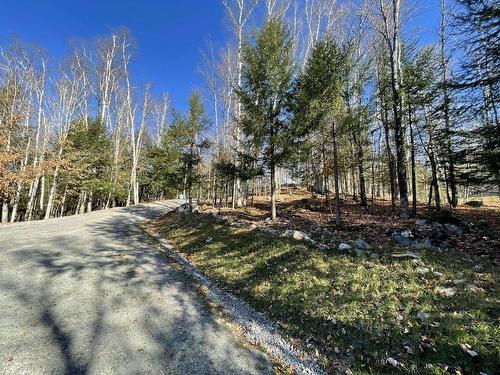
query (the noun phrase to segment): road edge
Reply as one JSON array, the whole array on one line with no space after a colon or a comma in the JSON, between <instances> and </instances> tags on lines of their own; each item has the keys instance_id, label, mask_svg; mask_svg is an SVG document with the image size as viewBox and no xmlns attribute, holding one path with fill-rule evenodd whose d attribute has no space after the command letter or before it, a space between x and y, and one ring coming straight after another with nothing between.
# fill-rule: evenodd
<instances>
[{"instance_id":1,"label":"road edge","mask_svg":"<svg viewBox=\"0 0 500 375\"><path fill-rule=\"evenodd\" d=\"M254 309L243 300L229 292L221 289L215 282L205 275L193 264L158 234L149 229L146 225L139 225L143 230L161 246L167 256L172 259L182 267L184 271L206 289L204 294L209 301L219 306L224 314L235 324L239 327L244 338L252 344L261 347L276 361L280 363L286 368L292 368L296 374L313 375L327 375L325 371L320 368L318 364L310 360L301 358L305 357L305 353L293 347L287 339L279 331L278 326L263 314Z\"/></svg>"}]
</instances>

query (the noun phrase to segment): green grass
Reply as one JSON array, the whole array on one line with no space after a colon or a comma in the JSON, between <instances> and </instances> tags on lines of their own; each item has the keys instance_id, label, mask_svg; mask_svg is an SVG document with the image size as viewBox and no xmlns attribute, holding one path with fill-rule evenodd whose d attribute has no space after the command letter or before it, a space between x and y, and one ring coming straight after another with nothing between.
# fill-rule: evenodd
<instances>
[{"instance_id":1,"label":"green grass","mask_svg":"<svg viewBox=\"0 0 500 375\"><path fill-rule=\"evenodd\" d=\"M473 273L472 264L452 255L425 253L421 255L425 266L441 273L436 276L432 272L423 277L418 275L412 260L397 260L390 257L391 248L379 249L382 256L375 260L365 257L356 257L333 250L324 252L295 240L275 236L255 230L218 225L210 215L170 214L156 226L160 233L205 273L277 321L290 336L312 344L311 350L318 349L323 365L332 371L339 362L347 364L355 374L374 373L392 373L435 374L446 373L445 366L460 367L463 373L478 373L482 371L492 375L500 366L500 342L498 273L493 267L481 273ZM468 283L477 282L486 290L485 294L472 293L461 286L454 297L443 297L436 292L436 287L446 285L452 279L466 279ZM460 344L467 344L479 354L475 359L461 349ZM401 363L397 368L385 364L389 356ZM431 314L428 320L420 321L416 315L421 311ZM214 240L207 243L209 236Z\"/></svg>"}]
</instances>

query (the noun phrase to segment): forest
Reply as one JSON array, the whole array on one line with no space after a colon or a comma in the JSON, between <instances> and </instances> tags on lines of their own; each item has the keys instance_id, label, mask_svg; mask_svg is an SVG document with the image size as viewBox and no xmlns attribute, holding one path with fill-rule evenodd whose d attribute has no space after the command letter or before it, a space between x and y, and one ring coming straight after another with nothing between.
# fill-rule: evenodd
<instances>
[{"instance_id":1,"label":"forest","mask_svg":"<svg viewBox=\"0 0 500 375\"><path fill-rule=\"evenodd\" d=\"M112 25L107 34L68 40L66 56L52 57L53 40L42 46L11 36L0 41L0 338L0 367L9 373L139 373L324 375L407 374L445 375L497 374L500 367L500 131L499 116L500 62L500 2L491 0L215 0L224 32L201 41L191 69L201 83L178 95L194 78L187 73L161 71L155 82L143 77L158 72L144 60L140 42L153 44L155 63L167 64L161 53L168 43L180 54L167 57L186 67L196 27L206 30L199 17L213 17L208 1L149 1L139 13L136 2L114 2L113 7L130 25ZM163 17L187 34L171 35L150 20L166 22ZM73 1L70 7L104 8L100 1ZM105 18L89 17L85 30L100 30ZM59 20L58 9L48 7L49 16ZM78 26L69 21L69 36ZM72 8L65 16L75 18Z\"/></svg>"},{"instance_id":2,"label":"forest","mask_svg":"<svg viewBox=\"0 0 500 375\"><path fill-rule=\"evenodd\" d=\"M41 46L28 45L14 38L0 48L0 194L3 222L44 219L165 198L182 197L188 201L210 201L217 206L241 207L255 195L269 195L271 219L277 218L276 195L282 186L301 187L325 197L325 203L339 224L341 197L350 195L364 208L377 198L389 199L394 212L405 218L415 215L418 201L435 208L453 208L482 194L498 196L500 183L500 131L498 115L499 63L499 7L494 1L441 0L440 26L434 43L424 45L407 29L415 10L413 4L395 0L341 2L333 0L282 1L224 0L231 42L220 48L210 41L200 55L200 71L207 83L189 98L189 111L183 114L170 107L169 93L153 94L152 83L139 87L132 82L130 68L137 42L126 29L119 29L104 37L73 43L70 54L61 61L52 60Z\"/></svg>"}]
</instances>

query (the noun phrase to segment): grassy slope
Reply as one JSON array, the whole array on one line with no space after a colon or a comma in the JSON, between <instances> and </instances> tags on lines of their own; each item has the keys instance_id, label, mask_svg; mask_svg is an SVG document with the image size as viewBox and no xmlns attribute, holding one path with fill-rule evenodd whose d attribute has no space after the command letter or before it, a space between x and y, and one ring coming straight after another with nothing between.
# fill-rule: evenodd
<instances>
[{"instance_id":1,"label":"grassy slope","mask_svg":"<svg viewBox=\"0 0 500 375\"><path fill-rule=\"evenodd\" d=\"M461 367L465 372L493 374L500 365L499 291L497 284L498 274L493 268L478 274L451 255L424 253L422 259L426 265L443 276L430 273L423 277L416 274L414 262L407 260L396 260L388 256L394 249L381 249L382 257L375 260L364 257L357 258L334 250L323 252L292 239L278 237L255 230L218 225L210 215L196 215L170 214L159 223L156 229L204 272L246 300L257 309L265 311L293 337L308 341L312 349L317 348L325 367L333 369L339 360L350 365L355 373L376 373L397 371L384 363L389 356L402 363L398 370L404 373L442 373L444 365ZM461 287L454 297L441 297L435 287L448 285L447 280L466 279L468 283L476 282L486 290L487 294L473 293ZM480 355L474 359L460 348L460 344L468 344ZM421 322L416 316L419 311L430 313L430 319ZM425 369L426 364L434 364L433 369Z\"/></svg>"}]
</instances>

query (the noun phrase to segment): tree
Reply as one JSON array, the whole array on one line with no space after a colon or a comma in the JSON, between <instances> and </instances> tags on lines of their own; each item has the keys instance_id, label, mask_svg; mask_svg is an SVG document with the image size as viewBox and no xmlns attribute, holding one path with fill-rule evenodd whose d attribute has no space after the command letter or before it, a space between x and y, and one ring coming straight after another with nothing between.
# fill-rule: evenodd
<instances>
[{"instance_id":1,"label":"tree","mask_svg":"<svg viewBox=\"0 0 500 375\"><path fill-rule=\"evenodd\" d=\"M446 158L448 153L440 151L439 145L444 140L439 135L438 111L435 107L437 100L438 79L435 73L438 67L438 60L433 48L423 48L413 56L406 52L403 64L403 72L405 79L403 88L407 110L408 123L410 130L411 158L412 162L412 187L413 195L412 216L416 215L417 192L415 156L415 135L419 136L420 142L428 158L431 168L431 179L429 195L429 205L434 194L435 205L437 209L441 208L438 173L438 160ZM424 123L419 126L419 113Z\"/></svg>"},{"instance_id":2,"label":"tree","mask_svg":"<svg viewBox=\"0 0 500 375\"><path fill-rule=\"evenodd\" d=\"M453 86L461 95L463 101L462 106L463 121L469 122L469 128L463 135L462 143L466 145L461 151L462 165L464 169L461 178L466 184L480 185L488 184L500 191L500 122L498 109L500 86L500 8L499 3L491 0L458 0L459 7L455 17L456 29L456 35L461 42L465 53L460 65L460 70L457 81Z\"/></svg>"},{"instance_id":3,"label":"tree","mask_svg":"<svg viewBox=\"0 0 500 375\"><path fill-rule=\"evenodd\" d=\"M93 202L104 201L110 188L107 178L111 164L112 156L111 141L106 132L105 127L99 119L89 119L85 121L81 120L72 125L67 137L67 144L62 155L69 165L62 173L62 178L72 198L76 193L77 199L75 213L83 213L86 209L89 213L93 208ZM92 199L88 198L92 195Z\"/></svg>"},{"instance_id":4,"label":"tree","mask_svg":"<svg viewBox=\"0 0 500 375\"><path fill-rule=\"evenodd\" d=\"M339 175L337 137L339 119L341 112L343 101L344 84L347 76L347 54L329 37L316 43L297 84L296 121L299 133L303 134L318 129L330 128L333 150L333 165L334 171L336 224L340 226L340 206Z\"/></svg>"},{"instance_id":5,"label":"tree","mask_svg":"<svg viewBox=\"0 0 500 375\"><path fill-rule=\"evenodd\" d=\"M284 162L288 155L291 135L290 128L290 115L289 111L291 95L291 87L293 75L293 44L289 34L282 21L270 18L257 34L255 44L245 46L243 56L243 67L242 84L238 91L243 108L241 126L244 133L257 149L262 151L263 162L270 174L271 198L270 213L273 220L277 218L276 209L276 168Z\"/></svg>"},{"instance_id":6,"label":"tree","mask_svg":"<svg viewBox=\"0 0 500 375\"><path fill-rule=\"evenodd\" d=\"M378 0L378 10L379 19L374 23L385 42L388 53L390 69L390 74L391 100L394 124L393 124L396 153L397 172L400 200L401 218L409 218L409 209L405 150L405 128L403 122L402 97L401 50L401 0Z\"/></svg>"},{"instance_id":7,"label":"tree","mask_svg":"<svg viewBox=\"0 0 500 375\"><path fill-rule=\"evenodd\" d=\"M232 82L232 84L239 88L242 84L243 60L243 44L244 36L243 34L245 26L249 20L257 5L258 0L222 0L223 4L226 10L234 29L234 33L236 37L237 48L236 49L236 82ZM235 177L233 189L232 204L233 208L237 205L241 205L241 193L240 180ZM240 120L242 115L242 102L236 98L236 111L234 114L237 124ZM240 128L236 127L235 132L236 152L239 152L241 140Z\"/></svg>"}]
</instances>

